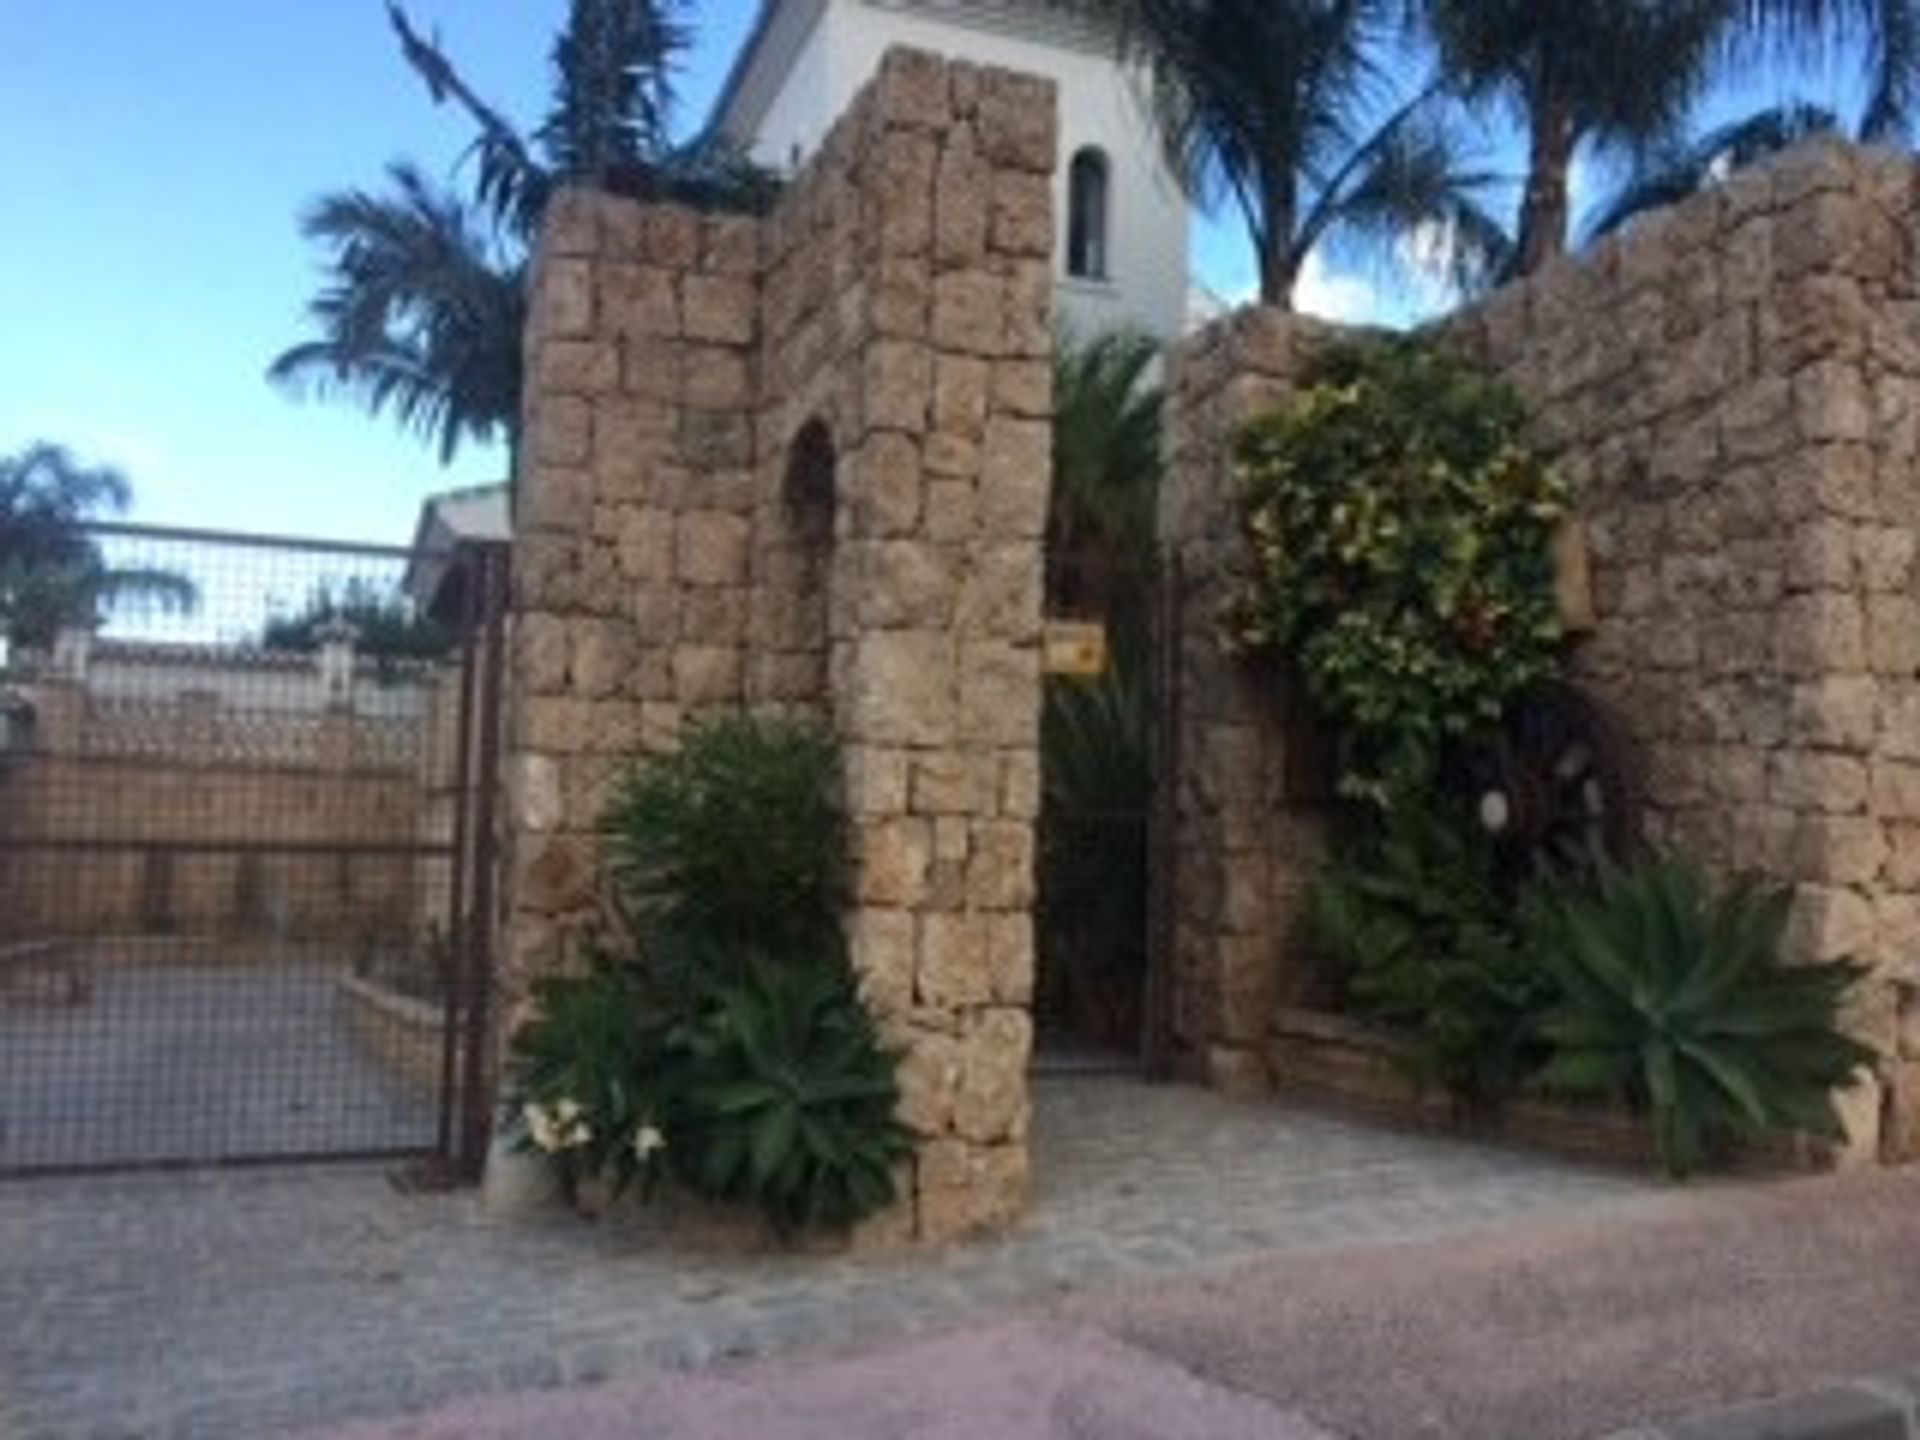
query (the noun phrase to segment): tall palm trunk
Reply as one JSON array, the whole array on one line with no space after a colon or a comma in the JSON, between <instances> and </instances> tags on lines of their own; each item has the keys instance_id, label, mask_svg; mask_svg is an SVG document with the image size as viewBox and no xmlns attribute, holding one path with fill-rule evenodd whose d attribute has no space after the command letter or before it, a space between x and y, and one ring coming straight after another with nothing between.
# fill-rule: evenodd
<instances>
[{"instance_id":1,"label":"tall palm trunk","mask_svg":"<svg viewBox=\"0 0 1920 1440\"><path fill-rule=\"evenodd\" d=\"M1298 224L1298 189L1291 167L1272 167L1263 178L1264 211L1251 215L1259 272L1262 305L1285 311L1293 311L1295 290L1302 258L1295 249Z\"/></svg>"},{"instance_id":2,"label":"tall palm trunk","mask_svg":"<svg viewBox=\"0 0 1920 1440\"><path fill-rule=\"evenodd\" d=\"M1530 275L1566 251L1571 219L1571 172L1578 136L1572 104L1550 84L1543 85L1529 107L1531 136L1528 176L1520 217L1515 262L1519 275Z\"/></svg>"}]
</instances>

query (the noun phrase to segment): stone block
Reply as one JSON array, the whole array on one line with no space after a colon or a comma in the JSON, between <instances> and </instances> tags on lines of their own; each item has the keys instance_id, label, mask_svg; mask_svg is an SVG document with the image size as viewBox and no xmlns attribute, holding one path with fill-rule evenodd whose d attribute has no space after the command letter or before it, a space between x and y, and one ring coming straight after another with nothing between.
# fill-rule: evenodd
<instances>
[{"instance_id":1,"label":"stone block","mask_svg":"<svg viewBox=\"0 0 1920 1440\"><path fill-rule=\"evenodd\" d=\"M932 343L941 350L991 358L1006 351L1006 291L1001 276L987 270L957 270L937 276L934 282L931 333Z\"/></svg>"},{"instance_id":2,"label":"stone block","mask_svg":"<svg viewBox=\"0 0 1920 1440\"><path fill-rule=\"evenodd\" d=\"M1051 175L1057 163L1058 133L1056 89L1051 81L994 67L980 70L980 90L975 122L983 154L995 165Z\"/></svg>"},{"instance_id":3,"label":"stone block","mask_svg":"<svg viewBox=\"0 0 1920 1440\"><path fill-rule=\"evenodd\" d=\"M943 1139L923 1146L916 1165L916 1235L923 1244L954 1242L1007 1227L1017 1220L1026 1207L1031 1185L1029 1158L1024 1142L985 1146L958 1139Z\"/></svg>"},{"instance_id":4,"label":"stone block","mask_svg":"<svg viewBox=\"0 0 1920 1440\"><path fill-rule=\"evenodd\" d=\"M900 1095L897 1115L902 1124L921 1136L941 1136L953 1130L956 1101L961 1089L964 1051L959 1039L936 1031L913 1030L904 1046L897 1072Z\"/></svg>"},{"instance_id":5,"label":"stone block","mask_svg":"<svg viewBox=\"0 0 1920 1440\"><path fill-rule=\"evenodd\" d=\"M923 540L896 540L862 543L857 563L857 612L861 626L889 629L939 630L952 621L958 588L957 557L950 549Z\"/></svg>"},{"instance_id":6,"label":"stone block","mask_svg":"<svg viewBox=\"0 0 1920 1440\"><path fill-rule=\"evenodd\" d=\"M992 999L996 1004L1022 1006L1030 1005L1033 997L1036 971L1035 927L1032 915L1017 913L988 914L985 918L988 929L987 963Z\"/></svg>"},{"instance_id":7,"label":"stone block","mask_svg":"<svg viewBox=\"0 0 1920 1440\"><path fill-rule=\"evenodd\" d=\"M966 871L966 893L969 904L983 910L1024 911L1031 907L1036 897L1034 836L1032 824L1021 821L976 821L972 837L972 853Z\"/></svg>"},{"instance_id":8,"label":"stone block","mask_svg":"<svg viewBox=\"0 0 1920 1440\"><path fill-rule=\"evenodd\" d=\"M1786 946L1790 957L1817 962L1868 955L1875 943L1877 922L1871 902L1852 890L1805 883L1798 888Z\"/></svg>"},{"instance_id":9,"label":"stone block","mask_svg":"<svg viewBox=\"0 0 1920 1440\"><path fill-rule=\"evenodd\" d=\"M1054 240L1053 192L1051 175L1004 170L994 176L991 239L994 250L1006 255L1044 258L1052 256Z\"/></svg>"},{"instance_id":10,"label":"stone block","mask_svg":"<svg viewBox=\"0 0 1920 1440\"><path fill-rule=\"evenodd\" d=\"M1772 757L1769 789L1770 799L1777 805L1809 812L1843 815L1865 811L1868 798L1868 767L1860 760L1846 756L1788 750Z\"/></svg>"},{"instance_id":11,"label":"stone block","mask_svg":"<svg viewBox=\"0 0 1920 1440\"><path fill-rule=\"evenodd\" d=\"M1864 672L1868 660L1865 617L1860 601L1848 592L1817 592L1789 597L1781 607L1778 619L1778 647L1780 663L1788 674L1807 677Z\"/></svg>"},{"instance_id":12,"label":"stone block","mask_svg":"<svg viewBox=\"0 0 1920 1440\"><path fill-rule=\"evenodd\" d=\"M882 136L873 156L873 187L868 200L874 207L874 229L882 255L924 257L931 248L934 231L934 183L941 150L933 136L897 131Z\"/></svg>"},{"instance_id":13,"label":"stone block","mask_svg":"<svg viewBox=\"0 0 1920 1440\"><path fill-rule=\"evenodd\" d=\"M729 345L747 345L756 335L758 293L752 279L737 276L692 274L683 281L684 333L691 340Z\"/></svg>"},{"instance_id":14,"label":"stone block","mask_svg":"<svg viewBox=\"0 0 1920 1440\"><path fill-rule=\"evenodd\" d=\"M1889 852L1882 824L1870 818L1825 816L1804 819L1796 826L1791 857L1795 875L1828 884L1870 886L1878 877Z\"/></svg>"},{"instance_id":15,"label":"stone block","mask_svg":"<svg viewBox=\"0 0 1920 1440\"><path fill-rule=\"evenodd\" d=\"M864 363L864 414L870 428L896 430L912 435L925 434L931 405L932 353L924 344L886 339L867 347Z\"/></svg>"},{"instance_id":16,"label":"stone block","mask_svg":"<svg viewBox=\"0 0 1920 1440\"><path fill-rule=\"evenodd\" d=\"M854 741L880 745L937 746L949 743L955 733L957 701L956 670L952 643L944 633L928 631L884 631L861 635L856 642L843 696L848 737Z\"/></svg>"},{"instance_id":17,"label":"stone block","mask_svg":"<svg viewBox=\"0 0 1920 1440\"><path fill-rule=\"evenodd\" d=\"M1045 533L1052 487L1052 427L1044 421L995 416L988 422L981 460L980 499L982 522L988 533L1008 540L1037 539Z\"/></svg>"},{"instance_id":18,"label":"stone block","mask_svg":"<svg viewBox=\"0 0 1920 1440\"><path fill-rule=\"evenodd\" d=\"M682 644L673 653L674 692L676 703L687 707L708 707L737 704L744 698L745 652L736 646Z\"/></svg>"},{"instance_id":19,"label":"stone block","mask_svg":"<svg viewBox=\"0 0 1920 1440\"><path fill-rule=\"evenodd\" d=\"M983 438L989 410L989 400L996 368L990 361L973 356L943 353L937 359L932 417L934 430L973 442Z\"/></svg>"},{"instance_id":20,"label":"stone block","mask_svg":"<svg viewBox=\"0 0 1920 1440\"><path fill-rule=\"evenodd\" d=\"M888 49L873 87L873 99L881 125L942 131L952 120L946 61L930 52L903 47Z\"/></svg>"},{"instance_id":21,"label":"stone block","mask_svg":"<svg viewBox=\"0 0 1920 1440\"><path fill-rule=\"evenodd\" d=\"M1023 647L1007 641L965 641L961 643L958 682L958 734L966 740L980 745L1031 748L1037 744L1042 691L1041 657L1037 647Z\"/></svg>"},{"instance_id":22,"label":"stone block","mask_svg":"<svg viewBox=\"0 0 1920 1440\"><path fill-rule=\"evenodd\" d=\"M592 340L550 340L538 345L535 352L534 383L543 393L594 396L616 393L620 387L621 369L619 348L611 342Z\"/></svg>"},{"instance_id":23,"label":"stone block","mask_svg":"<svg viewBox=\"0 0 1920 1440\"><path fill-rule=\"evenodd\" d=\"M985 260L994 199L994 170L978 149L972 127L960 126L951 133L939 159L934 202L934 226L933 247L935 263L943 270L981 265Z\"/></svg>"},{"instance_id":24,"label":"stone block","mask_svg":"<svg viewBox=\"0 0 1920 1440\"><path fill-rule=\"evenodd\" d=\"M588 699L600 699L621 693L636 662L636 639L630 626L618 621L588 620L574 622L568 629L570 644L570 670L574 693Z\"/></svg>"},{"instance_id":25,"label":"stone block","mask_svg":"<svg viewBox=\"0 0 1920 1440\"><path fill-rule=\"evenodd\" d=\"M861 907L852 912L848 923L849 959L859 983L862 999L876 1019L883 1023L906 1014L912 1009L916 958L916 917L908 910Z\"/></svg>"},{"instance_id":26,"label":"stone block","mask_svg":"<svg viewBox=\"0 0 1920 1440\"><path fill-rule=\"evenodd\" d=\"M751 524L741 516L717 512L692 512L679 516L675 529L675 573L682 582L696 586L740 586L748 581Z\"/></svg>"},{"instance_id":27,"label":"stone block","mask_svg":"<svg viewBox=\"0 0 1920 1440\"><path fill-rule=\"evenodd\" d=\"M696 410L741 410L752 402L751 374L746 352L733 347L705 344L687 346L683 356L683 401Z\"/></svg>"},{"instance_id":28,"label":"stone block","mask_svg":"<svg viewBox=\"0 0 1920 1440\"><path fill-rule=\"evenodd\" d=\"M1024 418L1051 419L1054 413L1054 375L1053 366L1039 359L1001 361L992 368L992 393L995 406L1005 413Z\"/></svg>"},{"instance_id":29,"label":"stone block","mask_svg":"<svg viewBox=\"0 0 1920 1440\"><path fill-rule=\"evenodd\" d=\"M923 903L932 862L932 823L919 818L896 818L859 822L854 824L855 894L862 905L908 909Z\"/></svg>"},{"instance_id":30,"label":"stone block","mask_svg":"<svg viewBox=\"0 0 1920 1440\"><path fill-rule=\"evenodd\" d=\"M1028 1111L1028 1076L1033 1044L1033 1023L1026 1010L1014 1008L994 1008L977 1011L964 1023L961 1040L962 1072L954 1109L954 1129L965 1139L986 1143L1025 1139Z\"/></svg>"},{"instance_id":31,"label":"stone block","mask_svg":"<svg viewBox=\"0 0 1920 1440\"><path fill-rule=\"evenodd\" d=\"M934 1010L953 1011L988 1004L992 998L992 976L989 966L989 917L981 913L929 913L920 917L915 993L919 1004Z\"/></svg>"},{"instance_id":32,"label":"stone block","mask_svg":"<svg viewBox=\"0 0 1920 1440\"><path fill-rule=\"evenodd\" d=\"M672 271L634 263L607 263L600 268L600 309L605 324L614 333L642 345L653 341L677 339L682 333L679 277Z\"/></svg>"}]
</instances>

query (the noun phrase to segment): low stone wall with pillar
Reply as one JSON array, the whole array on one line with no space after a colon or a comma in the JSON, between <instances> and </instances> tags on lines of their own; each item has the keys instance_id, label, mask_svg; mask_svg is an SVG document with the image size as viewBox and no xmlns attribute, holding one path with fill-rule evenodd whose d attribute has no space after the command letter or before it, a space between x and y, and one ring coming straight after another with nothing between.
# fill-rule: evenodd
<instances>
[{"instance_id":1,"label":"low stone wall with pillar","mask_svg":"<svg viewBox=\"0 0 1920 1440\"><path fill-rule=\"evenodd\" d=\"M767 219L716 218L577 192L556 201L536 256L516 533L505 981L510 1018L531 977L565 963L596 905L595 827L617 775L638 757L672 746L689 716L732 706L813 714L841 739L855 856L855 903L846 923L864 993L903 1058L904 1117L921 1138L908 1200L890 1229L929 1242L1005 1225L1025 1204L1043 592L1043 541L1051 479L1053 174L1057 131L1052 85L1027 76L896 50Z\"/></svg>"},{"instance_id":2,"label":"low stone wall with pillar","mask_svg":"<svg viewBox=\"0 0 1920 1440\"><path fill-rule=\"evenodd\" d=\"M1916 278L1916 170L1908 158L1821 142L1737 178L1447 320L1440 333L1513 383L1532 403L1543 442L1572 481L1588 533L1597 628L1572 650L1575 674L1621 718L1642 759L1649 836L1724 870L1753 870L1799 887L1794 944L1807 957L1854 956L1873 965L1853 1025L1884 1057L1874 1080L1846 1097L1852 1158L1920 1156L1920 624L1915 588L1920 519L1920 282ZM1291 928L1317 864L1314 811L1287 794L1276 683L1222 656L1213 591L1241 554L1226 444L1245 417L1284 396L1324 327L1249 311L1192 340L1174 364L1172 461L1164 533L1200 578L1182 639L1189 705L1186 773L1181 776L1179 1011L1183 1038L1224 1077L1258 1079L1258 1037L1272 1006L1311 991L1311 960Z\"/></svg>"}]
</instances>

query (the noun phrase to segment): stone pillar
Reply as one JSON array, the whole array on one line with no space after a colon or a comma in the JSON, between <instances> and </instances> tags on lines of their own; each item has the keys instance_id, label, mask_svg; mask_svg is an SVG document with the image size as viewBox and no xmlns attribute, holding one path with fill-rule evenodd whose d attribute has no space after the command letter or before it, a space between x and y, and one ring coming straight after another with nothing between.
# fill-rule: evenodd
<instances>
[{"instance_id":1,"label":"stone pillar","mask_svg":"<svg viewBox=\"0 0 1920 1440\"><path fill-rule=\"evenodd\" d=\"M923 1137L914 1181L917 1235L931 1242L1008 1223L1025 1204L1039 757L1043 552L1051 479L1054 98L1050 84L896 52L865 102L850 172L865 214L860 228L837 233L834 266L866 313L861 356L839 424L849 469L832 572L831 656L835 723L844 739L857 866L854 955L871 1001L904 1051L905 1118Z\"/></svg>"},{"instance_id":2,"label":"stone pillar","mask_svg":"<svg viewBox=\"0 0 1920 1440\"><path fill-rule=\"evenodd\" d=\"M530 976L563 962L596 900L595 828L615 775L638 755L672 744L688 714L738 706L817 714L841 739L857 874L848 935L864 992L903 1061L904 1116L923 1141L893 1232L933 1242L1007 1222L1025 1201L1044 535L1051 481L1054 90L1044 81L896 50L765 221L714 218L572 192L555 201L536 258L527 358L528 392L517 499L508 756L507 1023Z\"/></svg>"},{"instance_id":3,"label":"stone pillar","mask_svg":"<svg viewBox=\"0 0 1920 1440\"><path fill-rule=\"evenodd\" d=\"M1175 351L1170 369L1168 415L1169 456L1160 512L1163 546L1182 578L1174 643L1184 705L1172 891L1176 898L1173 1009L1174 1036L1189 1066L1223 1089L1254 1093L1268 1086L1262 1053L1275 1006L1301 1003L1312 990L1313 972L1296 934L1304 896L1322 858L1323 820L1316 796L1288 793L1287 681L1281 666L1236 658L1226 650L1222 616L1247 561L1231 457L1232 439L1243 425L1285 398L1312 343L1332 333L1318 322L1252 308L1196 336Z\"/></svg>"}]
</instances>

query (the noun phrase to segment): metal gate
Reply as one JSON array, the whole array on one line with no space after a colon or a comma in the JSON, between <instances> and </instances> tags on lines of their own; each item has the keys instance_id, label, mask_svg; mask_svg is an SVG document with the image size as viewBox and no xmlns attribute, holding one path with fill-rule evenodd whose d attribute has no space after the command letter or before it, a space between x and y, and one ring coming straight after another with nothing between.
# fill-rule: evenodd
<instances>
[{"instance_id":1,"label":"metal gate","mask_svg":"<svg viewBox=\"0 0 1920 1440\"><path fill-rule=\"evenodd\" d=\"M506 552L497 544L433 551L128 526L92 526L40 537L0 573L0 1175L341 1158L440 1156L457 1172L475 1173L489 1132L488 1004Z\"/></svg>"},{"instance_id":2,"label":"metal gate","mask_svg":"<svg viewBox=\"0 0 1920 1440\"><path fill-rule=\"evenodd\" d=\"M1180 764L1178 618L1185 591L1177 556L1120 566L1050 556L1048 597L1053 615L1091 617L1103 638L1099 660L1088 669L1049 674L1044 718L1037 910L1038 972L1034 1009L1040 1045L1035 1067L1042 1072L1118 1069L1162 1078L1168 1068L1175 876L1172 841Z\"/></svg>"}]
</instances>

